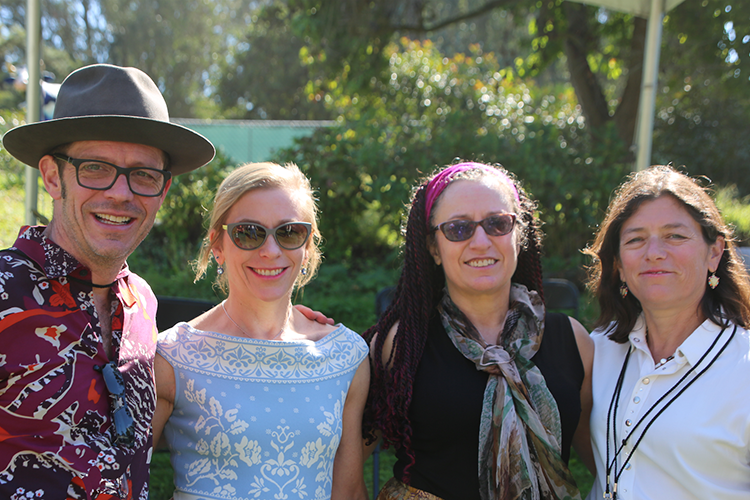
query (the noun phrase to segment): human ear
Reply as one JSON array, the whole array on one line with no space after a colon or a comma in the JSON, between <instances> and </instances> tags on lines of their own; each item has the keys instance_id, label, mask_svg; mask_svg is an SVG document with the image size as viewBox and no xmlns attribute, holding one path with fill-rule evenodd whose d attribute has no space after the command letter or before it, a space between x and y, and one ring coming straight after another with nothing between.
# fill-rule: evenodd
<instances>
[{"instance_id":1,"label":"human ear","mask_svg":"<svg viewBox=\"0 0 750 500\"><path fill-rule=\"evenodd\" d=\"M428 249L434 260L439 267L442 263L436 241L433 237L428 243Z\"/></svg>"},{"instance_id":2,"label":"human ear","mask_svg":"<svg viewBox=\"0 0 750 500\"><path fill-rule=\"evenodd\" d=\"M709 263L708 267L709 271L713 273L717 270L722 256L726 246L725 241L723 236L718 236L716 241L710 245L709 250Z\"/></svg>"},{"instance_id":3,"label":"human ear","mask_svg":"<svg viewBox=\"0 0 750 500\"><path fill-rule=\"evenodd\" d=\"M614 258L614 269L619 273L620 279L623 283L626 283L626 278L623 271L622 267L618 258Z\"/></svg>"},{"instance_id":4,"label":"human ear","mask_svg":"<svg viewBox=\"0 0 750 500\"><path fill-rule=\"evenodd\" d=\"M219 236L217 230L211 229L208 234L208 238L211 252L218 265L222 265L223 261L223 251L222 246L217 239Z\"/></svg>"},{"instance_id":5,"label":"human ear","mask_svg":"<svg viewBox=\"0 0 750 500\"><path fill-rule=\"evenodd\" d=\"M58 166L56 162L51 155L44 155L39 162L39 170L46 190L52 198L54 200L60 200L63 196L63 183Z\"/></svg>"}]
</instances>

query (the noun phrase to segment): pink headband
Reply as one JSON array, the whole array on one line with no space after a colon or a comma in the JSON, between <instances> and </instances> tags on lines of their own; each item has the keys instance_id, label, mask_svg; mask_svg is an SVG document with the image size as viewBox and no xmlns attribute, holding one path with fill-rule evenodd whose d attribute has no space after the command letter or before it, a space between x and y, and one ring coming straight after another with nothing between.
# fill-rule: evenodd
<instances>
[{"instance_id":1,"label":"pink headband","mask_svg":"<svg viewBox=\"0 0 750 500\"><path fill-rule=\"evenodd\" d=\"M432 207L437 198L454 179L457 174L465 171L477 169L490 173L496 176L510 187L517 202L520 203L520 199L518 191L512 180L500 170L485 164L471 162L467 162L450 166L443 170L430 180L426 187L426 219L428 226Z\"/></svg>"}]
</instances>

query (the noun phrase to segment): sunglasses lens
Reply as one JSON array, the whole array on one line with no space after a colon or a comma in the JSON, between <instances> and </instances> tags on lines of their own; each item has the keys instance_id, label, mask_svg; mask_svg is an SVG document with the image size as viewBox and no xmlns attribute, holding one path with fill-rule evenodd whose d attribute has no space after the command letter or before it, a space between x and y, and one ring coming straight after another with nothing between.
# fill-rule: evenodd
<instances>
[{"instance_id":1,"label":"sunglasses lens","mask_svg":"<svg viewBox=\"0 0 750 500\"><path fill-rule=\"evenodd\" d=\"M481 224L487 234L491 236L500 236L508 234L513 230L515 219L512 215L506 214L489 217L483 220Z\"/></svg>"},{"instance_id":2,"label":"sunglasses lens","mask_svg":"<svg viewBox=\"0 0 750 500\"><path fill-rule=\"evenodd\" d=\"M513 229L515 222L515 216L510 214L503 214L491 216L479 222L468 220L456 220L447 222L439 226L447 240L454 242L466 241L473 236L477 225L481 225L488 236L501 236L510 233Z\"/></svg>"},{"instance_id":3,"label":"sunglasses lens","mask_svg":"<svg viewBox=\"0 0 750 500\"><path fill-rule=\"evenodd\" d=\"M121 406L114 411L113 416L116 432L116 439L118 443L129 446L133 444L135 437L134 419L130 414L127 406Z\"/></svg>"},{"instance_id":4,"label":"sunglasses lens","mask_svg":"<svg viewBox=\"0 0 750 500\"><path fill-rule=\"evenodd\" d=\"M474 233L476 225L473 221L465 220L454 220L456 221L451 221L440 226L443 233L448 240L456 242L460 241L464 241L470 238Z\"/></svg>"},{"instance_id":5,"label":"sunglasses lens","mask_svg":"<svg viewBox=\"0 0 750 500\"><path fill-rule=\"evenodd\" d=\"M266 236L266 231L264 227L254 224L242 224L234 227L231 234L234 243L239 247L243 249L252 250L258 248L264 243Z\"/></svg>"},{"instance_id":6,"label":"sunglasses lens","mask_svg":"<svg viewBox=\"0 0 750 500\"><path fill-rule=\"evenodd\" d=\"M278 245L288 250L293 250L299 248L304 245L308 238L310 233L310 228L308 225L296 223L290 223L279 226L276 230L275 235Z\"/></svg>"}]
</instances>

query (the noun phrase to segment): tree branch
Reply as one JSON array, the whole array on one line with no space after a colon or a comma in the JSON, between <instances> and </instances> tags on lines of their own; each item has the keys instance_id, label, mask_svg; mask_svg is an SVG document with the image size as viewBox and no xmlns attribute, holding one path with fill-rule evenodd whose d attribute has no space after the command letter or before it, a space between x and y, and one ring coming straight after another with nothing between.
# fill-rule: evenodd
<instances>
[{"instance_id":1,"label":"tree branch","mask_svg":"<svg viewBox=\"0 0 750 500\"><path fill-rule=\"evenodd\" d=\"M441 21L436 24L428 26L421 22L417 25L392 25L392 28L396 31L428 32L438 30L450 25L480 16L490 11L500 7L507 7L519 2L519 0L492 0L475 10L450 18Z\"/></svg>"}]
</instances>

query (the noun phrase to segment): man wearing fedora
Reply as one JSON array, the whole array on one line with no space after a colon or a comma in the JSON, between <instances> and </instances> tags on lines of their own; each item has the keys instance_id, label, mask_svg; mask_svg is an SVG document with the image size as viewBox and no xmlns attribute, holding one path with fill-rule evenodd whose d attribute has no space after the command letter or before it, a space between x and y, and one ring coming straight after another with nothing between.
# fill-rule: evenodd
<instances>
[{"instance_id":1,"label":"man wearing fedora","mask_svg":"<svg viewBox=\"0 0 750 500\"><path fill-rule=\"evenodd\" d=\"M125 260L149 232L174 176L201 167L214 157L214 147L202 135L170 122L166 103L153 81L138 69L94 64L72 72L61 85L53 120L16 127L5 134L2 145L15 157L40 171L44 186L53 199L53 216L48 226L23 227L13 247L0 252L0 499L148 499L148 473L152 444L150 425L155 405L153 367L156 333L156 299L148 284L129 270Z\"/></svg>"}]
</instances>

